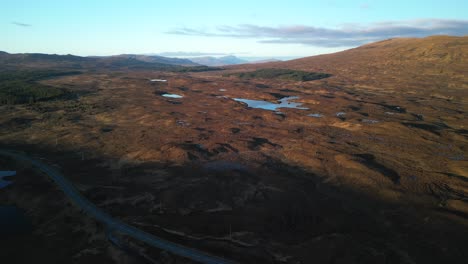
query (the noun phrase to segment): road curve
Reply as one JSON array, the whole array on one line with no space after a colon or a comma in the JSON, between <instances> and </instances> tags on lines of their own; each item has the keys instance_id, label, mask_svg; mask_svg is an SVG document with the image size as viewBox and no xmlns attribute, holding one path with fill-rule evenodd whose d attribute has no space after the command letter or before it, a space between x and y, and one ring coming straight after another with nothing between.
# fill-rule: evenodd
<instances>
[{"instance_id":1,"label":"road curve","mask_svg":"<svg viewBox=\"0 0 468 264\"><path fill-rule=\"evenodd\" d=\"M46 164L28 157L19 153L7 150L0 150L0 155L7 156L23 161L27 162L33 165L49 176L73 202L88 214L104 224L111 230L117 231L128 236L146 243L151 246L159 248L180 256L202 263L209 264L234 264L235 262L218 257L190 248L181 245L173 242L168 241L150 234L114 218L100 209L90 201L81 195L79 191L74 187L72 183L65 178L62 174L50 166Z\"/></svg>"}]
</instances>

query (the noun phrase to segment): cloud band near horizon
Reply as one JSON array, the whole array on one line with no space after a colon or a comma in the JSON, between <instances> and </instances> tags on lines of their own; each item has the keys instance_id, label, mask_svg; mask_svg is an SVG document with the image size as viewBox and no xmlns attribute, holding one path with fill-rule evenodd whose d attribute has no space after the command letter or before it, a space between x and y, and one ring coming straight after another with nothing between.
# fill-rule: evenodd
<instances>
[{"instance_id":1,"label":"cloud band near horizon","mask_svg":"<svg viewBox=\"0 0 468 264\"><path fill-rule=\"evenodd\" d=\"M207 56L222 56L229 55L229 53L204 52L191 52L178 51L174 52L162 52L157 54L161 56L167 56L184 57L188 57Z\"/></svg>"},{"instance_id":2,"label":"cloud band near horizon","mask_svg":"<svg viewBox=\"0 0 468 264\"><path fill-rule=\"evenodd\" d=\"M294 44L299 44L323 47L345 47L356 46L385 39L399 37L424 37L432 35L448 35L461 36L468 35L468 20L426 19L420 19L418 20L396 21L379 22L368 25L349 24L338 28L331 28L302 25L270 27L249 24L245 24L234 26L219 26L213 31L190 28L178 28L165 33L169 34L189 36L220 37L253 39L257 39L259 43Z\"/></svg>"}]
</instances>

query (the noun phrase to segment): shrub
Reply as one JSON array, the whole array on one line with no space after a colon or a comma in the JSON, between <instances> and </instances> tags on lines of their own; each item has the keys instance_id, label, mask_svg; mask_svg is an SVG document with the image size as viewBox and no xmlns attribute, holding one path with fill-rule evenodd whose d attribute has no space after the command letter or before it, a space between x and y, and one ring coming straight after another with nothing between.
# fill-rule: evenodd
<instances>
[{"instance_id":1,"label":"shrub","mask_svg":"<svg viewBox=\"0 0 468 264\"><path fill-rule=\"evenodd\" d=\"M38 80L73 74L79 74L79 72L68 72L46 71L4 71L0 73L0 104L17 104L32 103L39 101L47 100L60 97L70 93L66 91L67 90L41 84L37 82Z\"/></svg>"},{"instance_id":2,"label":"shrub","mask_svg":"<svg viewBox=\"0 0 468 264\"><path fill-rule=\"evenodd\" d=\"M255 71L249 72L234 73L230 74L226 74L223 76L236 76L243 79L259 78L266 79L281 79L299 81L308 81L321 79L330 77L331 74L316 72L308 72L295 70L285 69L279 69L269 68L267 69L260 69Z\"/></svg>"}]
</instances>

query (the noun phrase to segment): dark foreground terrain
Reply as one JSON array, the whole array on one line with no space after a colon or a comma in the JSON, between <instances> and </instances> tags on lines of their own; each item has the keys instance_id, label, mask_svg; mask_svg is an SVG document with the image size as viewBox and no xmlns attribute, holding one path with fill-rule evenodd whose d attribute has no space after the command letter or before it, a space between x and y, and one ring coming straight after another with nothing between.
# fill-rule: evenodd
<instances>
[{"instance_id":1,"label":"dark foreground terrain","mask_svg":"<svg viewBox=\"0 0 468 264\"><path fill-rule=\"evenodd\" d=\"M37 99L5 100L0 109L0 148L15 150L54 166L72 181L82 194L111 215L157 236L242 263L464 263L468 258L468 159L468 120L467 38L434 37L429 39L396 40L368 45L342 53L308 58L290 62L235 66L226 70L194 72L124 68L80 69L78 75L71 66L62 74L48 78L38 77L24 84L29 90L33 84L52 91ZM0 170L17 170L17 175L10 178L12 184L0 190L0 206L15 206L23 211L31 225L0 240L0 258L11 263L191 263L185 259L149 247L139 241L120 235L121 247L109 242L106 228L71 204L50 180L27 164L0 156ZM272 103L289 96L290 106L300 103L296 108L281 108L276 111L254 108L233 99L265 100ZM57 71L57 63L8 64L9 69L34 71L47 69ZM283 76L248 73L260 68L267 69L278 68ZM302 81L305 70L320 79ZM285 69L299 70L289 74L284 78ZM175 93L182 98L164 97Z\"/></svg>"}]
</instances>

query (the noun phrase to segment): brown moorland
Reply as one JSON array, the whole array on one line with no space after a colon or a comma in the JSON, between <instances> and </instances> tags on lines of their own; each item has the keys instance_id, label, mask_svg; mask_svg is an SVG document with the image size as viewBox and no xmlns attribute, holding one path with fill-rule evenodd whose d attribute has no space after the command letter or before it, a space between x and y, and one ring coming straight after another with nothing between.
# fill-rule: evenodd
<instances>
[{"instance_id":1,"label":"brown moorland","mask_svg":"<svg viewBox=\"0 0 468 264\"><path fill-rule=\"evenodd\" d=\"M422 39L392 39L337 53L284 62L232 66L223 71L179 72L124 67L98 68L80 67L81 74L57 76L37 81L43 86L65 89L76 96L0 106L0 144L2 148L16 149L55 165L77 186L84 195L113 216L156 235L244 263L455 263L465 261L468 257L465 246L468 241L468 117L468 37L435 36ZM88 263L152 261L158 263L190 263L184 259L150 248L137 241L122 237L131 247L132 257L115 257L130 254L115 248L105 240L105 228L94 223L61 199L60 192L52 195L53 183L28 181L27 176L39 176L19 165L18 181L0 191L0 201L25 209L35 228L33 237L24 236L1 244L2 248L17 245L24 239L45 249L61 243L67 233L77 242L67 253L56 257L58 262ZM272 68L289 69L332 74L328 78L306 81L284 78L242 78L227 74ZM233 99L241 98L275 103L285 97L292 97L289 103L301 103L300 108L281 108L277 111L254 108ZM37 249L27 257L18 252L7 256L13 261L45 258ZM7 66L18 71L36 67L26 62ZM58 67L51 61L37 64L41 69ZM11 161L1 160L0 169L11 170ZM164 94L178 94L181 98L163 97ZM39 191L49 183L47 194ZM162 78L168 82L150 81ZM61 204L68 209L59 211Z\"/></svg>"},{"instance_id":2,"label":"brown moorland","mask_svg":"<svg viewBox=\"0 0 468 264\"><path fill-rule=\"evenodd\" d=\"M446 88L457 89L467 89L466 77L468 73L468 37L440 36L433 36L424 38L403 38L389 39L365 45L345 51L335 53L303 58L289 61L248 65L239 67L258 68L283 68L310 71L322 71L333 74L338 77L352 84L377 85L382 88L391 89L399 89L398 84L402 83L407 88L421 88L430 89L435 87L451 92Z\"/></svg>"}]
</instances>

